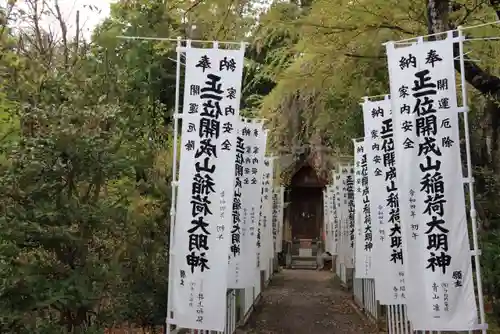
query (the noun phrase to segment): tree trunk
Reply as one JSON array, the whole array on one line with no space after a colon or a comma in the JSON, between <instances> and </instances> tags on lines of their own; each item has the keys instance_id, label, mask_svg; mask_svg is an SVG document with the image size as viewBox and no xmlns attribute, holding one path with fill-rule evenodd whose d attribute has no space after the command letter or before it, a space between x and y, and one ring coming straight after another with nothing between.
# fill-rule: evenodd
<instances>
[{"instance_id":1,"label":"tree trunk","mask_svg":"<svg viewBox=\"0 0 500 334\"><path fill-rule=\"evenodd\" d=\"M429 34L432 34L447 31L449 28L448 16L449 18L450 5L449 0L428 0L427 4L428 22L428 30Z\"/></svg>"},{"instance_id":2,"label":"tree trunk","mask_svg":"<svg viewBox=\"0 0 500 334\"><path fill-rule=\"evenodd\" d=\"M484 118L486 119L484 131L485 131L485 144L488 158L488 165L497 173L500 169L500 157L498 153L499 147L499 132L500 112L498 104L496 101L488 100L484 112Z\"/></svg>"},{"instance_id":3,"label":"tree trunk","mask_svg":"<svg viewBox=\"0 0 500 334\"><path fill-rule=\"evenodd\" d=\"M500 102L500 78L485 71L473 62L467 60L464 67L465 71L465 78L467 82L484 95L489 96ZM431 34L442 32L455 28L449 21L450 5L450 0L428 0L427 3L428 25L428 32ZM457 42L454 46L454 54L456 58L459 54L459 46ZM496 4L497 0L490 0L490 4L495 10L498 6ZM455 69L460 72L460 64L459 60L455 60Z\"/></svg>"},{"instance_id":4,"label":"tree trunk","mask_svg":"<svg viewBox=\"0 0 500 334\"><path fill-rule=\"evenodd\" d=\"M476 159L473 162L473 166L482 165L484 163L494 170L498 170L499 163L497 163L498 158L498 131L500 114L500 109L497 102L500 101L500 78L488 73L471 61L465 61L464 64L465 80L476 89L489 99L486 106L483 111L484 117L481 127L483 131L482 136L474 138L480 143L474 146L471 142L471 148L481 147L479 154L475 154ZM449 14L451 10L450 4L450 0L427 0L428 28L429 35L445 31L456 28L449 21ZM488 224L488 218L485 213L480 204L476 200L476 207L480 220L479 229L486 227L482 224ZM461 70L460 62L458 57L460 54L459 43L454 44L455 68L460 74ZM496 12L499 16L499 6L500 0L490 0L490 5ZM487 152L487 154L480 154L483 152ZM467 60L467 56L463 56Z\"/></svg>"}]
</instances>

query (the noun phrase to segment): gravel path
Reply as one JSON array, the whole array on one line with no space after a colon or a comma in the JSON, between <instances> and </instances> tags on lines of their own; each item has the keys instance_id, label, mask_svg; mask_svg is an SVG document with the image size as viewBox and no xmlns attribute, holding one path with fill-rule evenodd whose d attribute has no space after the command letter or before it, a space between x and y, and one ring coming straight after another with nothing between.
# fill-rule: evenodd
<instances>
[{"instance_id":1,"label":"gravel path","mask_svg":"<svg viewBox=\"0 0 500 334\"><path fill-rule=\"evenodd\" d=\"M269 334L273 333L294 334L361 334L378 333L375 326L364 319L353 309L350 302L351 297L332 281L332 272L324 271L300 270L285 270L275 276L269 287L265 289L261 302L245 327L237 331L238 334Z\"/></svg>"}]
</instances>

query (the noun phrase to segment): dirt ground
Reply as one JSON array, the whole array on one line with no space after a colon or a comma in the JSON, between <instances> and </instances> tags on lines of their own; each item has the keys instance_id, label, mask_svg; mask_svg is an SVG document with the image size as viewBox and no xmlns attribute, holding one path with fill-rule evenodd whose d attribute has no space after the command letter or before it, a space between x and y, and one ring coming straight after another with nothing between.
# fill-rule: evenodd
<instances>
[{"instance_id":1,"label":"dirt ground","mask_svg":"<svg viewBox=\"0 0 500 334\"><path fill-rule=\"evenodd\" d=\"M237 331L238 334L268 334L275 333L298 334L361 334L378 333L376 326L370 323L356 312L350 303L351 297L348 293L343 291L332 279L332 273L327 271L299 270L286 270L275 276L269 287L265 289L261 302L245 327Z\"/></svg>"}]
</instances>

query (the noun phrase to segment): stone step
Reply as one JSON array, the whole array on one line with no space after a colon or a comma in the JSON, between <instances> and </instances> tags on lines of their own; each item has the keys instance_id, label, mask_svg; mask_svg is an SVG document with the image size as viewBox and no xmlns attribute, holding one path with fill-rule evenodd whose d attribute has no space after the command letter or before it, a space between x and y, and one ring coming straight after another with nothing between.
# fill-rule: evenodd
<instances>
[{"instance_id":1,"label":"stone step","mask_svg":"<svg viewBox=\"0 0 500 334\"><path fill-rule=\"evenodd\" d=\"M292 264L291 269L308 270L317 270L317 266L306 265L302 265Z\"/></svg>"},{"instance_id":2,"label":"stone step","mask_svg":"<svg viewBox=\"0 0 500 334\"><path fill-rule=\"evenodd\" d=\"M316 261L304 260L293 260L291 266L292 269L309 269L313 270L317 269L317 265Z\"/></svg>"},{"instance_id":3,"label":"stone step","mask_svg":"<svg viewBox=\"0 0 500 334\"><path fill-rule=\"evenodd\" d=\"M302 256L303 257L296 255L292 255L292 261L311 261L315 262L317 261L317 257L315 256L306 256L308 257Z\"/></svg>"}]
</instances>

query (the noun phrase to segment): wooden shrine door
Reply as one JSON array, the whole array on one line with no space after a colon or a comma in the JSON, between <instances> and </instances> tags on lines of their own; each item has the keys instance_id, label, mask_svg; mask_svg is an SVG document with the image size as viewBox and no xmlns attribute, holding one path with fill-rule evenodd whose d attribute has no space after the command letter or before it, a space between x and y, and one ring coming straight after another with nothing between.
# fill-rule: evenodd
<instances>
[{"instance_id":1,"label":"wooden shrine door","mask_svg":"<svg viewBox=\"0 0 500 334\"><path fill-rule=\"evenodd\" d=\"M323 221L323 197L322 193L323 185L318 178L313 168L307 165L303 167L293 176L290 189L290 198L289 219L291 227L292 239L296 241L301 240L311 240L309 241L321 240L321 229Z\"/></svg>"},{"instance_id":2,"label":"wooden shrine door","mask_svg":"<svg viewBox=\"0 0 500 334\"><path fill-rule=\"evenodd\" d=\"M292 188L291 199L291 217L292 235L293 239L309 239L313 240L321 237L320 234L322 219L322 192L321 188L296 187Z\"/></svg>"}]
</instances>

